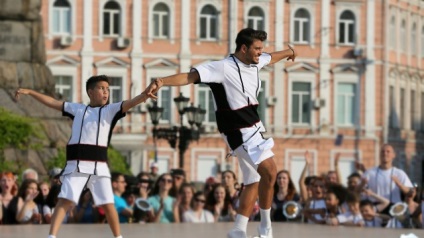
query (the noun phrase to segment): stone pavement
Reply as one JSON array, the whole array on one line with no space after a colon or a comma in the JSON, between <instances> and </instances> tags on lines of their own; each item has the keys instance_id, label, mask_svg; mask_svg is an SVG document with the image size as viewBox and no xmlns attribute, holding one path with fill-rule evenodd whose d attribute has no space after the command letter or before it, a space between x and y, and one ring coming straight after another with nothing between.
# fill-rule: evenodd
<instances>
[{"instance_id":1,"label":"stone pavement","mask_svg":"<svg viewBox=\"0 0 424 238\"><path fill-rule=\"evenodd\" d=\"M338 227L291 223L273 223L274 238L293 238L297 237L306 238L326 238L330 237L351 238L398 238L403 234L407 234L412 233L419 237L424 238L424 230L371 228L347 227ZM124 238L154 238L158 237L171 238L226 238L226 232L232 227L232 223L196 224L124 224L121 226L122 232ZM61 227L58 238L113 238L109 228L106 224L86 224L66 224ZM47 225L30 225L4 226L0 225L0 238L46 238L50 227ZM258 223L249 223L248 230L250 236L254 236Z\"/></svg>"}]
</instances>

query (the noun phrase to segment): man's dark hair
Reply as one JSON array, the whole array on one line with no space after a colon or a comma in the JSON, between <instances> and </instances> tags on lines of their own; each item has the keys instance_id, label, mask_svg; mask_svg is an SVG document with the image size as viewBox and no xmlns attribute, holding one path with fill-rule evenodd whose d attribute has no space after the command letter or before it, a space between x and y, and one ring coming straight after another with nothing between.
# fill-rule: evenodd
<instances>
[{"instance_id":1,"label":"man's dark hair","mask_svg":"<svg viewBox=\"0 0 424 238\"><path fill-rule=\"evenodd\" d=\"M125 178L124 174L123 174L119 172L112 172L111 175L111 181L113 182L117 182L120 176L124 176L124 178Z\"/></svg>"},{"instance_id":2,"label":"man's dark hair","mask_svg":"<svg viewBox=\"0 0 424 238\"><path fill-rule=\"evenodd\" d=\"M89 89L94 89L94 88L98 82L103 81L109 83L109 78L105 75L97 75L89 78L86 82L86 90L87 94Z\"/></svg>"},{"instance_id":3,"label":"man's dark hair","mask_svg":"<svg viewBox=\"0 0 424 238\"><path fill-rule=\"evenodd\" d=\"M242 29L238 34L236 38L236 51L238 51L241 49L242 45L246 45L247 48L249 48L252 44L254 40L256 40L265 41L267 38L267 34L265 31L259 30L255 30L251 28L244 28L246 29Z\"/></svg>"}]
</instances>

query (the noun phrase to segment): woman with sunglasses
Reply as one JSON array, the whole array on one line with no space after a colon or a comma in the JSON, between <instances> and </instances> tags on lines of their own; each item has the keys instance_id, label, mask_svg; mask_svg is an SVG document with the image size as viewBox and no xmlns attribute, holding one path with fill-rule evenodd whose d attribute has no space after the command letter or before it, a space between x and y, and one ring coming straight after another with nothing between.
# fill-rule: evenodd
<instances>
[{"instance_id":1,"label":"woman with sunglasses","mask_svg":"<svg viewBox=\"0 0 424 238\"><path fill-rule=\"evenodd\" d=\"M191 209L190 209L183 214L183 222L194 223L213 223L215 220L213 214L209 211L205 209L206 198L203 192L199 191L200 192L196 192L191 202Z\"/></svg>"},{"instance_id":2,"label":"woman with sunglasses","mask_svg":"<svg viewBox=\"0 0 424 238\"><path fill-rule=\"evenodd\" d=\"M147 200L149 204L150 204L152 208L149 221L152 222L167 223L171 223L175 222L174 214L173 212L174 208L175 198L169 195L169 191L171 190L173 180L171 174L167 173L163 173L165 174L160 175L155 184L153 190L151 194Z\"/></svg>"}]
</instances>

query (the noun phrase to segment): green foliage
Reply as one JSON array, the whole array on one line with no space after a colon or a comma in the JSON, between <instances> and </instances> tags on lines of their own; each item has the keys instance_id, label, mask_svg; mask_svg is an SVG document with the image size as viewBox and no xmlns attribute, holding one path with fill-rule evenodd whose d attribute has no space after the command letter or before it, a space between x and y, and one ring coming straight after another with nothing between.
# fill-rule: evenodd
<instances>
[{"instance_id":1,"label":"green foliage","mask_svg":"<svg viewBox=\"0 0 424 238\"><path fill-rule=\"evenodd\" d=\"M12 146L19 149L27 149L28 147L35 148L39 148L40 144L38 143L29 143L33 140L40 139L43 137L38 133L40 130L39 125L37 125L35 120L12 113L8 111L4 108L0 107L0 150L4 150L7 146Z\"/></svg>"},{"instance_id":2,"label":"green foliage","mask_svg":"<svg viewBox=\"0 0 424 238\"><path fill-rule=\"evenodd\" d=\"M37 149L41 147L40 139L44 138L40 132L42 131L40 126L36 120L18 115L11 112L0 106L0 171L11 171L16 173L20 173L22 169L26 166L26 162L18 160L19 161L6 161L4 157L4 149L10 147L22 150L33 149Z\"/></svg>"},{"instance_id":3,"label":"green foliage","mask_svg":"<svg viewBox=\"0 0 424 238\"><path fill-rule=\"evenodd\" d=\"M131 173L128 165L125 161L125 158L116 150L112 147L109 147L108 152L108 160L109 166L111 171L114 171L119 172L130 175ZM66 151L63 147L58 150L58 155L47 162L47 168L48 170L54 167L64 168L66 164Z\"/></svg>"}]
</instances>

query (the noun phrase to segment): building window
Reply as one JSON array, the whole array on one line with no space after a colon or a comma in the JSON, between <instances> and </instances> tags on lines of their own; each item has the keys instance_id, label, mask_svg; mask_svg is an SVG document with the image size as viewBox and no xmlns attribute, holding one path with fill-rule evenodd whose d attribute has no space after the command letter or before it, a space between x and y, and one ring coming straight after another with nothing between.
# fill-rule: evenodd
<instances>
[{"instance_id":1,"label":"building window","mask_svg":"<svg viewBox=\"0 0 424 238\"><path fill-rule=\"evenodd\" d=\"M411 53L412 55L416 55L417 54L416 50L417 52L417 28L415 23L414 23L411 30L411 41L410 39L411 45Z\"/></svg>"},{"instance_id":2,"label":"building window","mask_svg":"<svg viewBox=\"0 0 424 238\"><path fill-rule=\"evenodd\" d=\"M406 52L406 36L407 38L406 33L406 21L404 20L402 20L400 31L400 47L403 52Z\"/></svg>"},{"instance_id":3,"label":"building window","mask_svg":"<svg viewBox=\"0 0 424 238\"><path fill-rule=\"evenodd\" d=\"M389 127L391 128L395 128L395 122L396 112L395 97L394 90L394 86L390 86L389 91L389 104L390 108L389 115Z\"/></svg>"},{"instance_id":4,"label":"building window","mask_svg":"<svg viewBox=\"0 0 424 238\"><path fill-rule=\"evenodd\" d=\"M159 106L163 108L163 112L162 115L161 120L166 121L171 121L171 117L172 103L173 99L172 98L171 92L171 87L167 86L163 87L159 90L158 95L159 100L158 101Z\"/></svg>"},{"instance_id":5,"label":"building window","mask_svg":"<svg viewBox=\"0 0 424 238\"><path fill-rule=\"evenodd\" d=\"M421 95L421 131L424 131L424 92L422 92Z\"/></svg>"},{"instance_id":6,"label":"building window","mask_svg":"<svg viewBox=\"0 0 424 238\"><path fill-rule=\"evenodd\" d=\"M292 94L292 123L301 124L309 124L310 122L311 113L310 109L311 99L311 83L299 82L295 82L293 83Z\"/></svg>"},{"instance_id":7,"label":"building window","mask_svg":"<svg viewBox=\"0 0 424 238\"><path fill-rule=\"evenodd\" d=\"M123 100L122 96L123 94L123 87L122 83L123 83L122 77L109 77L109 83L110 81L109 87L110 93L109 97L109 101L110 103L114 103L119 102Z\"/></svg>"},{"instance_id":8,"label":"building window","mask_svg":"<svg viewBox=\"0 0 424 238\"><path fill-rule=\"evenodd\" d=\"M55 92L60 95L60 98L65 101L73 101L72 94L73 94L73 90L72 87L73 83L72 76L58 75L59 76L54 76L55 82Z\"/></svg>"},{"instance_id":9,"label":"building window","mask_svg":"<svg viewBox=\"0 0 424 238\"><path fill-rule=\"evenodd\" d=\"M424 27L422 27L421 36L421 57L424 57Z\"/></svg>"},{"instance_id":10,"label":"building window","mask_svg":"<svg viewBox=\"0 0 424 238\"><path fill-rule=\"evenodd\" d=\"M396 19L393 15L390 21L389 30L389 46L391 49L395 49L396 47Z\"/></svg>"},{"instance_id":11,"label":"building window","mask_svg":"<svg viewBox=\"0 0 424 238\"><path fill-rule=\"evenodd\" d=\"M68 1L66 0L56 0L53 5L53 15L52 19L53 27L53 33L56 34L70 34L71 32L71 7Z\"/></svg>"},{"instance_id":12,"label":"building window","mask_svg":"<svg viewBox=\"0 0 424 238\"><path fill-rule=\"evenodd\" d=\"M213 96L212 92L208 86L204 84L199 84L198 91L198 96L199 104L201 108L206 110L206 114L205 118L206 122L216 122L215 110L214 105Z\"/></svg>"},{"instance_id":13,"label":"building window","mask_svg":"<svg viewBox=\"0 0 424 238\"><path fill-rule=\"evenodd\" d=\"M153 9L153 25L154 29L153 33L154 37L159 38L169 38L169 24L170 14L169 9L167 5L163 3L157 3Z\"/></svg>"},{"instance_id":14,"label":"building window","mask_svg":"<svg viewBox=\"0 0 424 238\"><path fill-rule=\"evenodd\" d=\"M310 15L308 11L304 9L300 9L298 10L297 10L294 16L294 42L297 43L308 43L310 40L310 26L311 24L310 19Z\"/></svg>"},{"instance_id":15,"label":"building window","mask_svg":"<svg viewBox=\"0 0 424 238\"><path fill-rule=\"evenodd\" d=\"M216 40L218 37L217 30L218 32L218 13L215 7L211 5L207 5L202 8L200 16L200 26L199 24L200 39L207 40Z\"/></svg>"},{"instance_id":16,"label":"building window","mask_svg":"<svg viewBox=\"0 0 424 238\"><path fill-rule=\"evenodd\" d=\"M354 14L350 11L346 10L341 14L339 22L339 41L337 41L341 44L354 44L355 42L355 18Z\"/></svg>"},{"instance_id":17,"label":"building window","mask_svg":"<svg viewBox=\"0 0 424 238\"><path fill-rule=\"evenodd\" d=\"M406 111L405 110L406 107L405 102L405 90L406 89L402 88L400 90L400 113L399 117L400 119L400 123L399 127L402 129L404 128L405 124L405 115Z\"/></svg>"},{"instance_id":18,"label":"building window","mask_svg":"<svg viewBox=\"0 0 424 238\"><path fill-rule=\"evenodd\" d=\"M257 30L264 30L264 13L261 8L257 7L254 7L249 10L249 11L247 19L248 21L248 27Z\"/></svg>"},{"instance_id":19,"label":"building window","mask_svg":"<svg viewBox=\"0 0 424 238\"><path fill-rule=\"evenodd\" d=\"M109 1L109 2L105 4L103 12L103 34L107 36L115 36L119 35L120 31L120 27L121 9L118 3L113 1Z\"/></svg>"},{"instance_id":20,"label":"building window","mask_svg":"<svg viewBox=\"0 0 424 238\"><path fill-rule=\"evenodd\" d=\"M416 108L414 107L416 107L415 102L415 91L413 90L411 91L410 106L410 126L411 130L414 130L415 128L414 124L415 122L415 112Z\"/></svg>"},{"instance_id":21,"label":"building window","mask_svg":"<svg viewBox=\"0 0 424 238\"><path fill-rule=\"evenodd\" d=\"M258 100L259 105L257 109L259 116L260 117L262 122L265 123L266 123L266 119L265 114L266 110L265 110L267 105L266 102L266 95L265 90L266 82L261 80L261 87L257 98Z\"/></svg>"},{"instance_id":22,"label":"building window","mask_svg":"<svg viewBox=\"0 0 424 238\"><path fill-rule=\"evenodd\" d=\"M336 101L337 107L336 116L337 120L337 124L342 125L353 125L355 122L355 98L356 84L350 83L339 83L337 86L337 103Z\"/></svg>"}]
</instances>

